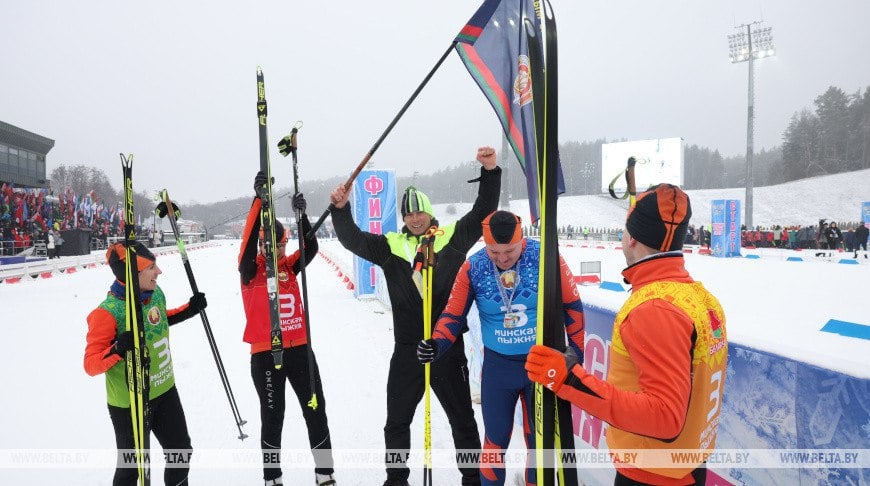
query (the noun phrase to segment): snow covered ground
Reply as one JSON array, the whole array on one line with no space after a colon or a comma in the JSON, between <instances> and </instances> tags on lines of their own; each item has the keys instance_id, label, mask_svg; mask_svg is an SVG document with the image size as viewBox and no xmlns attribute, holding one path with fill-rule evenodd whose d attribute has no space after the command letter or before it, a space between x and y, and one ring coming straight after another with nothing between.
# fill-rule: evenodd
<instances>
[{"instance_id":1,"label":"snow covered ground","mask_svg":"<svg viewBox=\"0 0 870 486\"><path fill-rule=\"evenodd\" d=\"M112 278L107 266L13 284L0 284L3 338L8 344L0 359L0 385L4 390L0 405L0 484L109 484L112 475L114 440L105 401L104 378L86 376L82 364L87 315L103 298ZM250 439L240 442L199 318L172 327L171 340L176 377L195 450L214 467L192 466L191 484L259 484L262 472L258 463L259 433L258 401L249 374L249 347L241 341L244 322L236 265L238 240L189 252L198 283L209 299L208 316ZM392 346L391 316L378 304L357 301L328 264L320 257L308 269L313 342L321 370L334 447L373 454L374 458L357 470L337 469L341 484L374 484L383 481L382 459L386 374ZM191 294L178 254L157 258L164 273L159 280L170 306L181 305ZM298 406L289 401L284 430L284 452L299 453L301 460L310 462L304 425ZM448 425L438 405L433 406L433 448L452 448ZM284 464L285 485L313 483L313 467ZM458 472L451 468L434 472L445 485L458 482ZM335 242L323 244L341 259L350 256ZM80 467L58 469L58 462L82 460ZM422 433L415 433L414 447L422 447ZM235 456L215 459L219 450ZM28 460L31 466L15 469L15 465Z\"/></svg>"},{"instance_id":2,"label":"snow covered ground","mask_svg":"<svg viewBox=\"0 0 870 486\"><path fill-rule=\"evenodd\" d=\"M114 462L114 440L106 406L103 377L87 377L82 367L87 315L102 299L113 277L106 266L35 279L26 278L17 284L0 283L0 332L6 344L0 354L0 431L0 484L109 484ZM870 378L870 341L819 332L829 318L870 325L865 301L870 275L870 259L851 266L814 258L801 262L785 261L786 253L767 252L759 259L720 259L692 254L686 256L689 270L720 298L726 312L729 340L863 378ZM195 318L172 328L171 338L176 377L196 453L191 473L191 484L259 484L261 475L258 453L259 423L257 398L249 376L249 348L241 341L244 319L236 270L237 240L210 244L189 253L199 286L209 297L208 315L250 439L240 442L200 321ZM340 484L373 485L384 481L381 463L387 367L392 346L391 315L379 303L358 301L324 258L317 258L307 271L313 341L322 375ZM312 484L313 478L302 415L292 399L288 404L283 438L285 451L302 463L284 465L285 484ZM576 273L582 261L601 260L604 280L619 282L624 261L620 250L579 248L580 241L563 242L562 253ZM191 294L178 254L169 254L157 258L164 273L159 279L170 306L181 305ZM450 429L437 401L433 399L433 448L451 453ZM583 286L580 294L591 304L608 307L620 304L627 294ZM324 241L320 249L345 270L351 270L351 255L335 241ZM457 470L435 463L436 484L458 484ZM422 447L422 405L413 428L413 448ZM411 484L420 483L420 468L412 468ZM155 484L161 484L160 466L154 467ZM515 432L512 447L520 447L520 434Z\"/></svg>"}]
</instances>

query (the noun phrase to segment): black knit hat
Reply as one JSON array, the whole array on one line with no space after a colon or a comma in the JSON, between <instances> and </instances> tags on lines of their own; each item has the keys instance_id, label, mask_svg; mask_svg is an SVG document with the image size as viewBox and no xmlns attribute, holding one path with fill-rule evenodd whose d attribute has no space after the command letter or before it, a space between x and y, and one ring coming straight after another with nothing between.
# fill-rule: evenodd
<instances>
[{"instance_id":1,"label":"black knit hat","mask_svg":"<svg viewBox=\"0 0 870 486\"><path fill-rule=\"evenodd\" d=\"M488 244L511 244L519 242L522 238L522 229L520 225L520 218L513 213L508 211L499 210L492 213L483 220L482 225L484 242Z\"/></svg>"},{"instance_id":2,"label":"black knit hat","mask_svg":"<svg viewBox=\"0 0 870 486\"><path fill-rule=\"evenodd\" d=\"M117 280L126 283L126 248L122 242L117 242L109 246L106 254L107 262L111 269ZM136 242L134 247L136 258L138 272L157 262L154 254L140 242Z\"/></svg>"},{"instance_id":3,"label":"black knit hat","mask_svg":"<svg viewBox=\"0 0 870 486\"><path fill-rule=\"evenodd\" d=\"M647 246L662 251L669 251L682 249L692 211L688 195L677 186L669 184L660 184L638 195L635 207L629 211L626 223L626 228L630 236Z\"/></svg>"}]
</instances>

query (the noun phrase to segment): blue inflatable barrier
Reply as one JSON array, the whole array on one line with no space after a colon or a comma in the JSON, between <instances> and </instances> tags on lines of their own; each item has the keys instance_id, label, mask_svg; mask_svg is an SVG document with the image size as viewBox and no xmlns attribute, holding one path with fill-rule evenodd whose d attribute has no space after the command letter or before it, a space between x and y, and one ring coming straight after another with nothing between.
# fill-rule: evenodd
<instances>
[{"instance_id":1,"label":"blue inflatable barrier","mask_svg":"<svg viewBox=\"0 0 870 486\"><path fill-rule=\"evenodd\" d=\"M823 332L835 333L843 336L861 339L870 340L870 326L862 324L838 320L830 319L821 330Z\"/></svg>"},{"instance_id":2,"label":"blue inflatable barrier","mask_svg":"<svg viewBox=\"0 0 870 486\"><path fill-rule=\"evenodd\" d=\"M858 261L854 259L844 259L846 258L838 260L838 263L843 264L858 264Z\"/></svg>"},{"instance_id":3,"label":"blue inflatable barrier","mask_svg":"<svg viewBox=\"0 0 870 486\"><path fill-rule=\"evenodd\" d=\"M750 259L760 259L760 255L754 254L747 254L745 257L745 258Z\"/></svg>"},{"instance_id":4,"label":"blue inflatable barrier","mask_svg":"<svg viewBox=\"0 0 870 486\"><path fill-rule=\"evenodd\" d=\"M599 287L602 289L620 292L624 292L625 288L621 284L614 282L606 281L602 281Z\"/></svg>"},{"instance_id":5,"label":"blue inflatable barrier","mask_svg":"<svg viewBox=\"0 0 870 486\"><path fill-rule=\"evenodd\" d=\"M802 261L804 260L800 257L791 256L786 259L786 261Z\"/></svg>"},{"instance_id":6,"label":"blue inflatable barrier","mask_svg":"<svg viewBox=\"0 0 870 486\"><path fill-rule=\"evenodd\" d=\"M717 450L791 450L866 450L870 431L870 379L862 379L732 342L728 351L728 365L716 445ZM870 484L870 469L852 468L798 463L793 467L760 468L720 468L708 463L708 484ZM584 302L586 329L585 369L591 374L605 380L609 361L609 348L615 311ZM605 432L608 424L575 407L572 411L577 447L606 449ZM870 340L870 326L842 321L830 320L823 330ZM578 467L578 473L587 485L613 485L614 471L610 469Z\"/></svg>"}]
</instances>

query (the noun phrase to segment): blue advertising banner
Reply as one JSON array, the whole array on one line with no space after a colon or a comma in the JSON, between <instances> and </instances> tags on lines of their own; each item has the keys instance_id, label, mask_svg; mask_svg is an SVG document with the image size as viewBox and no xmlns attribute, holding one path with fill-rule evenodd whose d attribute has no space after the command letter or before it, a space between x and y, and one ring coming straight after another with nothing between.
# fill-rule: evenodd
<instances>
[{"instance_id":1,"label":"blue advertising banner","mask_svg":"<svg viewBox=\"0 0 870 486\"><path fill-rule=\"evenodd\" d=\"M396 182L394 170L362 170L354 182L352 198L352 210L355 222L361 230L375 234L385 234L392 231L397 231L397 219ZM378 267L358 256L354 256L354 293L357 298L364 297L379 298L379 287L385 287L378 282L384 278Z\"/></svg>"},{"instance_id":2,"label":"blue advertising banner","mask_svg":"<svg viewBox=\"0 0 870 486\"><path fill-rule=\"evenodd\" d=\"M741 244L741 234L740 230L741 222L741 207L739 200L713 200L711 203L711 255L722 258L729 257L737 257L741 256L740 252Z\"/></svg>"},{"instance_id":3,"label":"blue advertising banner","mask_svg":"<svg viewBox=\"0 0 870 486\"><path fill-rule=\"evenodd\" d=\"M866 224L870 224L870 201L864 201L866 202L862 202L861 221L862 221Z\"/></svg>"}]
</instances>

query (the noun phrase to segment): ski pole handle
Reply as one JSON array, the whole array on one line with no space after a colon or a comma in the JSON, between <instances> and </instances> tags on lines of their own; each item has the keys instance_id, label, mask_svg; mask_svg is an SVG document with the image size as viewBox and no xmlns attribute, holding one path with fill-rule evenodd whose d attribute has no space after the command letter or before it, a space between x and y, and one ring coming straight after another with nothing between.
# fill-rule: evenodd
<instances>
[{"instance_id":1,"label":"ski pole handle","mask_svg":"<svg viewBox=\"0 0 870 486\"><path fill-rule=\"evenodd\" d=\"M297 141L297 134L299 130L303 125L303 121L299 120L291 127L291 133L282 138L278 145L279 152L285 157L292 153L295 153L298 146Z\"/></svg>"},{"instance_id":2,"label":"ski pole handle","mask_svg":"<svg viewBox=\"0 0 870 486\"><path fill-rule=\"evenodd\" d=\"M636 188L635 167L637 162L636 157L632 156L627 159L627 166L625 171L625 175L627 188L627 193L629 197L630 208L634 207L636 203Z\"/></svg>"}]
</instances>

